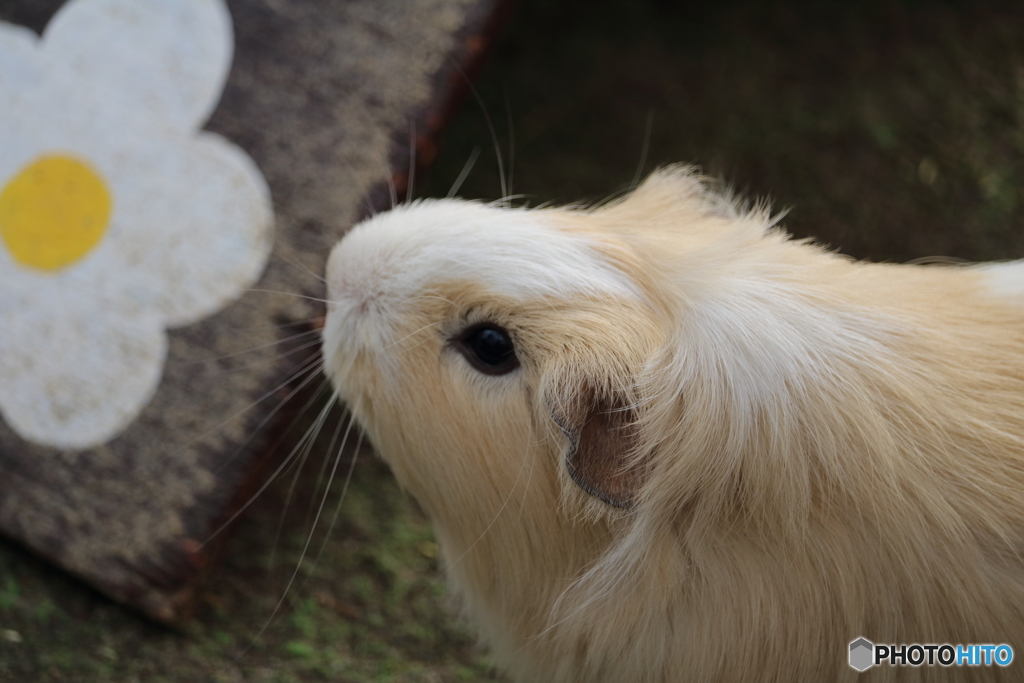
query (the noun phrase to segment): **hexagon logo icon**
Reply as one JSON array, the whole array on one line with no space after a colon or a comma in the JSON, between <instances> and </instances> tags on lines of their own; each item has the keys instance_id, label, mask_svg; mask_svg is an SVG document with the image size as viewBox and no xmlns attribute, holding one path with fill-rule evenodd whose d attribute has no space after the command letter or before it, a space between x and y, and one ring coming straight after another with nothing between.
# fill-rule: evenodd
<instances>
[{"instance_id":1,"label":"hexagon logo icon","mask_svg":"<svg viewBox=\"0 0 1024 683\"><path fill-rule=\"evenodd\" d=\"M872 643L864 638L860 637L849 644L849 665L858 672L862 672L873 666L873 653L874 647Z\"/></svg>"}]
</instances>

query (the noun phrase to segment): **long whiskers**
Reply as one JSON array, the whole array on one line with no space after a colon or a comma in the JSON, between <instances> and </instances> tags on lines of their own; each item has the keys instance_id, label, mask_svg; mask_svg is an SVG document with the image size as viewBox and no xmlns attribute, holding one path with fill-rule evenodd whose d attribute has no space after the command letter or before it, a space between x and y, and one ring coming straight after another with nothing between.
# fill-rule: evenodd
<instances>
[{"instance_id":1,"label":"long whiskers","mask_svg":"<svg viewBox=\"0 0 1024 683\"><path fill-rule=\"evenodd\" d=\"M300 440L300 458L292 458L292 464L288 467L293 467L295 471L287 492L282 512L275 533L269 563L273 567L274 556L276 552L285 520L285 514L291 504L298 481L310 452L327 416L337 399L337 395L333 393L331 399L327 401L311 425ZM317 401L328 384L324 382L317 390L307 403L307 407Z\"/></svg>"},{"instance_id":2,"label":"long whiskers","mask_svg":"<svg viewBox=\"0 0 1024 683\"><path fill-rule=\"evenodd\" d=\"M236 366L226 370L222 374L237 372L244 369L257 366L266 363L271 363L288 357L296 353L320 346L321 342L319 338L317 338L290 350L278 354L272 357L254 361L240 366Z\"/></svg>"},{"instance_id":3,"label":"long whiskers","mask_svg":"<svg viewBox=\"0 0 1024 683\"><path fill-rule=\"evenodd\" d=\"M504 90L504 98L507 120L509 144L509 158L508 181L504 192L503 203L506 208L510 207L511 195L513 188L514 158L515 147L514 144L514 129L511 108L507 90Z\"/></svg>"},{"instance_id":4,"label":"long whiskers","mask_svg":"<svg viewBox=\"0 0 1024 683\"><path fill-rule=\"evenodd\" d=\"M251 354L265 349L274 347L291 341L295 341L313 335L319 335L320 331L315 329L313 330L308 330L264 344L239 351L211 357L179 362L180 366L189 366L212 363ZM309 348L310 343L278 355L273 360L285 357L305 348ZM256 363L268 362L262 360ZM240 366L243 367L250 367L250 365Z\"/></svg>"},{"instance_id":5,"label":"long whiskers","mask_svg":"<svg viewBox=\"0 0 1024 683\"><path fill-rule=\"evenodd\" d=\"M209 536L201 545L204 545L222 532L228 527L261 495L289 464L295 453L302 443L300 440L300 444L295 447L278 467L253 495L227 520L213 532ZM311 375L285 399L278 407L279 408L292 396L303 388L315 375ZM264 420L261 425L265 424L267 420ZM259 431L259 427L254 432Z\"/></svg>"},{"instance_id":6,"label":"long whiskers","mask_svg":"<svg viewBox=\"0 0 1024 683\"><path fill-rule=\"evenodd\" d=\"M653 107L648 113L646 124L641 156L636 173L630 186L630 191L635 190L639 183L649 150L649 146L652 128L654 113Z\"/></svg>"},{"instance_id":7,"label":"long whiskers","mask_svg":"<svg viewBox=\"0 0 1024 683\"><path fill-rule=\"evenodd\" d=\"M236 449L235 454L239 453L270 420L300 391L311 381L318 376L323 364L322 356L317 355L306 361L301 368L284 381L279 384L217 426L215 430L221 428L231 420L240 416L304 374L308 375L300 384L287 394L253 430L248 438ZM216 471L218 473L233 459L234 455L219 466ZM207 432L200 436L204 436L211 432Z\"/></svg>"},{"instance_id":8,"label":"long whiskers","mask_svg":"<svg viewBox=\"0 0 1024 683\"><path fill-rule=\"evenodd\" d=\"M320 490L327 472L327 467L331 460L330 457L321 458L321 463L315 484L312 489L315 493ZM342 427L346 420L343 418L338 420L330 441L324 452L329 456L333 451ZM310 521L315 505L315 497L311 496L303 526L309 528ZM336 391L330 400L332 406L337 406L340 402L339 398ZM332 483L329 479L325 491L329 491ZM310 534L314 530L310 527ZM348 420L352 419L350 414Z\"/></svg>"},{"instance_id":9,"label":"long whiskers","mask_svg":"<svg viewBox=\"0 0 1024 683\"><path fill-rule=\"evenodd\" d=\"M416 154L416 137L415 120L410 118L410 152L409 171L407 180L406 195L406 204L411 203L413 198L415 174Z\"/></svg>"},{"instance_id":10,"label":"long whiskers","mask_svg":"<svg viewBox=\"0 0 1024 683\"><path fill-rule=\"evenodd\" d=\"M359 454L363 444L364 436L362 429L358 429L358 437L344 482L332 518L316 556L312 563L311 571L300 586L299 591L303 588L311 577L328 545L340 516L342 506L346 498ZM346 431L343 441L327 484L323 501L321 505L321 509L332 486L338 464L350 431L355 422L354 417L350 413L349 418L349 426ZM312 537L313 529L310 530L310 537Z\"/></svg>"},{"instance_id":11,"label":"long whiskers","mask_svg":"<svg viewBox=\"0 0 1024 683\"><path fill-rule=\"evenodd\" d=\"M397 345L414 336L427 329L439 327L441 323L439 322L433 322L427 324L390 344L384 347L383 350L387 350Z\"/></svg>"},{"instance_id":12,"label":"long whiskers","mask_svg":"<svg viewBox=\"0 0 1024 683\"><path fill-rule=\"evenodd\" d=\"M228 424L305 374L310 374L299 386L285 397L260 423L251 433L250 437L238 447L233 455L227 459L216 469L214 473L219 473L251 440L287 402L294 395L314 377L316 377L322 365L322 359L317 355L303 363L298 369L277 385L247 405L211 427L201 432L180 446L173 453L177 453L191 446L210 435L221 430Z\"/></svg>"},{"instance_id":13,"label":"long whiskers","mask_svg":"<svg viewBox=\"0 0 1024 683\"><path fill-rule=\"evenodd\" d=\"M328 541L332 535L340 515L342 505L346 497L353 474L357 458L364 441L365 434L361 428L358 431L358 437L351 462L330 524L322 544L314 561L314 567L318 564L321 557L326 548ZM328 481L328 490L332 482ZM350 420L355 420L350 415Z\"/></svg>"},{"instance_id":14,"label":"long whiskers","mask_svg":"<svg viewBox=\"0 0 1024 683\"><path fill-rule=\"evenodd\" d=\"M387 163L383 160L379 160L382 169L389 189L391 202L391 209L398 207L398 200L397 191L391 171L388 167Z\"/></svg>"},{"instance_id":15,"label":"long whiskers","mask_svg":"<svg viewBox=\"0 0 1024 683\"><path fill-rule=\"evenodd\" d=\"M509 195L505 174L502 155L496 132L493 123L481 96L475 86L461 67L456 62L455 67L465 82L480 107L491 135L497 159L500 183L501 195L503 199Z\"/></svg>"},{"instance_id":16,"label":"long whiskers","mask_svg":"<svg viewBox=\"0 0 1024 683\"><path fill-rule=\"evenodd\" d=\"M300 262L279 251L276 254L283 262L308 274L323 283L326 283L326 279L321 275L316 273Z\"/></svg>"},{"instance_id":17,"label":"long whiskers","mask_svg":"<svg viewBox=\"0 0 1024 683\"><path fill-rule=\"evenodd\" d=\"M335 303L331 300L320 298L289 292L274 290L251 288L247 288L245 291L289 296L322 303Z\"/></svg>"},{"instance_id":18,"label":"long whiskers","mask_svg":"<svg viewBox=\"0 0 1024 683\"><path fill-rule=\"evenodd\" d=\"M454 197L458 190L462 185L473 167L482 150L479 146L474 148L445 198L450 198Z\"/></svg>"},{"instance_id":19,"label":"long whiskers","mask_svg":"<svg viewBox=\"0 0 1024 683\"><path fill-rule=\"evenodd\" d=\"M323 319L323 315L316 315L310 318L266 325L258 325L250 327L233 327L226 324L222 329L233 334L245 334L269 330L280 330L293 327L304 326L310 326L319 327L318 323L322 323Z\"/></svg>"},{"instance_id":20,"label":"long whiskers","mask_svg":"<svg viewBox=\"0 0 1024 683\"><path fill-rule=\"evenodd\" d=\"M354 422L350 417L347 428L336 455L329 480L327 490L322 498L315 517L312 526L295 567L288 581L281 597L264 625L256 635L249 647L256 643L269 626L289 595L290 590L301 569L314 535L313 533L321 516L329 493L330 483L334 479L346 443ZM336 393L329 402L328 408L333 406L337 399ZM306 433L310 434L311 430Z\"/></svg>"}]
</instances>

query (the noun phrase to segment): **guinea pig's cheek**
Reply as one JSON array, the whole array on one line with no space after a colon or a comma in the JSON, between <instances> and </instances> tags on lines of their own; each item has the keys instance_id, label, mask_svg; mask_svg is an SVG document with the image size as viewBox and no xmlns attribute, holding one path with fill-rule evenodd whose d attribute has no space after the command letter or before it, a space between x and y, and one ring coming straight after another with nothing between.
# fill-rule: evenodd
<instances>
[{"instance_id":1,"label":"guinea pig's cheek","mask_svg":"<svg viewBox=\"0 0 1024 683\"><path fill-rule=\"evenodd\" d=\"M324 366L323 371L338 397L349 409L353 415L361 424L366 425L372 420L374 405L374 396L379 392L378 387L380 380L376 369L365 352L352 349L343 344L335 343L325 334L323 349Z\"/></svg>"}]
</instances>

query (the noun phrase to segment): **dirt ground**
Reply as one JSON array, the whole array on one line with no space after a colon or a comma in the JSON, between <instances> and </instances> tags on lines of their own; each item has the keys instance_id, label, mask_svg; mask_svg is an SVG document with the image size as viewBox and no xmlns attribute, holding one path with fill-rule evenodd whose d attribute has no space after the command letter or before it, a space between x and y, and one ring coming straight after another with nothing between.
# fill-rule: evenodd
<instances>
[{"instance_id":1,"label":"dirt ground","mask_svg":"<svg viewBox=\"0 0 1024 683\"><path fill-rule=\"evenodd\" d=\"M482 112L492 118L512 192L530 204L600 199L622 191L659 164L693 162L751 198L766 198L787 214L783 224L798 236L812 236L854 257L898 261L940 255L972 260L1024 258L1024 23L1024 3L905 1L838 3L731 0L715 3L626 0L551 2L523 0L507 34L477 85L484 107L471 99L447 136L437 163L420 188L425 195L443 196L476 146L483 152L459 194L494 199L502 194L492 135ZM458 622L446 596L428 523L367 450L359 455L335 528L315 534L311 554L321 559L297 564L319 496L317 482L329 432L314 451L292 496L290 474L252 505L206 585L197 617L179 632L150 624L10 544L0 543L0 681L156 682L161 681L499 681L468 630ZM335 481L325 508L331 518L343 486ZM275 608L297 566L297 577L275 615Z\"/></svg>"}]
</instances>

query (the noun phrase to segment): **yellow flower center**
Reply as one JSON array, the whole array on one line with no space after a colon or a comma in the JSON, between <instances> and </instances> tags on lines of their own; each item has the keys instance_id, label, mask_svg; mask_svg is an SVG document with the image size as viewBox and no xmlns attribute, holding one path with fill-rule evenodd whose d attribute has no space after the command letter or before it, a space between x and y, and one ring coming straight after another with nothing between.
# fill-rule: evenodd
<instances>
[{"instance_id":1,"label":"yellow flower center","mask_svg":"<svg viewBox=\"0 0 1024 683\"><path fill-rule=\"evenodd\" d=\"M104 182L97 172L81 161L67 156L54 154L39 157L20 170L0 192L0 237L16 260L24 265L44 270L57 270L79 260L99 242L108 225L112 205L111 196Z\"/></svg>"}]
</instances>

